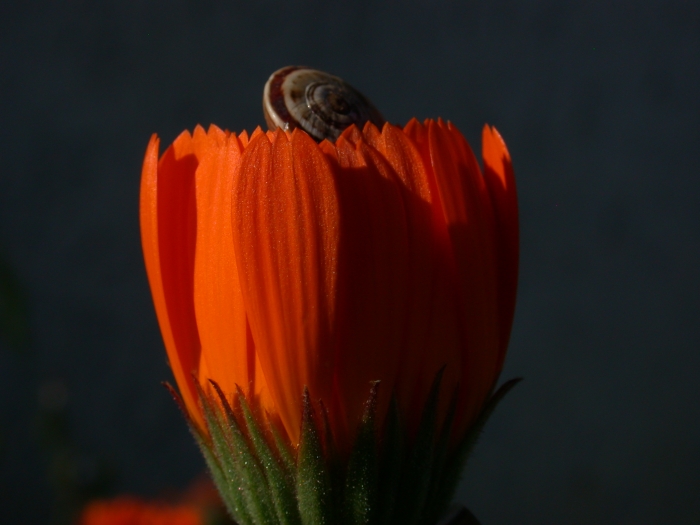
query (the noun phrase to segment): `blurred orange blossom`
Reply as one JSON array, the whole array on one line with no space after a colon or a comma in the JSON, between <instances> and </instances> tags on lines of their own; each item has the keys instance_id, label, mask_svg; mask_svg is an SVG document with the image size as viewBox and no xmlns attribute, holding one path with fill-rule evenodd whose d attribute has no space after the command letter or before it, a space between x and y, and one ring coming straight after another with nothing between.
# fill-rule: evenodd
<instances>
[{"instance_id":1,"label":"blurred orange blossom","mask_svg":"<svg viewBox=\"0 0 700 525\"><path fill-rule=\"evenodd\" d=\"M183 504L172 505L160 502L148 502L128 496L123 496L109 500L97 500L88 504L83 511L79 521L79 525L205 525L205 520L202 510L195 506Z\"/></svg>"},{"instance_id":2,"label":"blurred orange blossom","mask_svg":"<svg viewBox=\"0 0 700 525\"><path fill-rule=\"evenodd\" d=\"M171 494L166 498L148 500L130 495L122 495L108 499L99 499L88 502L82 510L77 525L208 525L221 522L225 507L215 487L208 476L203 476L194 480L184 492Z\"/></svg>"},{"instance_id":3,"label":"blurred orange blossom","mask_svg":"<svg viewBox=\"0 0 700 525\"><path fill-rule=\"evenodd\" d=\"M485 125L482 135L483 171L462 134L449 122L413 119L403 128L386 123L381 131L371 124L346 129L336 142L315 142L300 130L232 134L213 126L182 133L159 159L159 139L154 134L148 146L142 172L140 214L143 249L151 289L170 364L189 416L201 432L207 433L194 380L206 389L211 378L231 397L239 384L248 399L297 445L299 441L304 388L325 407L334 440L343 452L350 449L372 381L379 381L377 419L382 422L393 395L410 433L415 431L433 380L444 367L438 411L443 418L452 400L456 401L453 442L465 435L494 386L503 365L515 307L519 245L517 199L510 156L497 130Z\"/></svg>"}]
</instances>

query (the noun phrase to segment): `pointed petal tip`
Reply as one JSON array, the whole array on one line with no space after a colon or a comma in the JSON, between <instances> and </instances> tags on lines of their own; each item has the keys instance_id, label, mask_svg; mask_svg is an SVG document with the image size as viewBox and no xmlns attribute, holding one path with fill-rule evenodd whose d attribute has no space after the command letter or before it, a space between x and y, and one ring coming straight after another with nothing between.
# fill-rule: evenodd
<instances>
[{"instance_id":1,"label":"pointed petal tip","mask_svg":"<svg viewBox=\"0 0 700 525\"><path fill-rule=\"evenodd\" d=\"M368 121L363 125L362 132L364 135L373 134L379 134L380 132L379 128L372 122ZM386 122L382 125L382 129L384 128L387 123Z\"/></svg>"},{"instance_id":2,"label":"pointed petal tip","mask_svg":"<svg viewBox=\"0 0 700 525\"><path fill-rule=\"evenodd\" d=\"M514 182L514 178L511 157L505 142L500 134L495 127L486 124L482 131L482 154L485 171L492 171L500 181L505 188L510 188Z\"/></svg>"},{"instance_id":3,"label":"pointed petal tip","mask_svg":"<svg viewBox=\"0 0 700 525\"><path fill-rule=\"evenodd\" d=\"M482 133L482 140L485 146L487 143L496 149L501 150L507 161L511 161L510 155L506 145L505 141L500 133L495 127L485 123Z\"/></svg>"},{"instance_id":4,"label":"pointed petal tip","mask_svg":"<svg viewBox=\"0 0 700 525\"><path fill-rule=\"evenodd\" d=\"M421 125L421 124L416 117L412 117L408 122L406 125L407 126L414 126Z\"/></svg>"},{"instance_id":5,"label":"pointed petal tip","mask_svg":"<svg viewBox=\"0 0 700 525\"><path fill-rule=\"evenodd\" d=\"M146 170L156 170L157 163L158 163L160 140L156 132L151 135L151 136L147 145L144 157L143 166L142 176L145 174Z\"/></svg>"},{"instance_id":6,"label":"pointed petal tip","mask_svg":"<svg viewBox=\"0 0 700 525\"><path fill-rule=\"evenodd\" d=\"M307 133L299 128L295 128L287 137L289 141L295 145L301 145L304 147L312 147L316 148L320 145Z\"/></svg>"},{"instance_id":7,"label":"pointed petal tip","mask_svg":"<svg viewBox=\"0 0 700 525\"><path fill-rule=\"evenodd\" d=\"M261 129L258 127L251 135L246 141L241 140L245 152L256 149L256 147L260 147L261 145L268 146L272 145L276 140L271 140L267 133L262 131L258 132Z\"/></svg>"},{"instance_id":8,"label":"pointed petal tip","mask_svg":"<svg viewBox=\"0 0 700 525\"><path fill-rule=\"evenodd\" d=\"M356 124L352 124L344 129L335 142L337 144L340 139L344 139L350 143L355 144L362 139L362 131L360 131Z\"/></svg>"},{"instance_id":9,"label":"pointed petal tip","mask_svg":"<svg viewBox=\"0 0 700 525\"><path fill-rule=\"evenodd\" d=\"M266 135L266 134L259 125L254 130L250 135L248 142L249 144L253 142L254 139L261 135Z\"/></svg>"}]
</instances>

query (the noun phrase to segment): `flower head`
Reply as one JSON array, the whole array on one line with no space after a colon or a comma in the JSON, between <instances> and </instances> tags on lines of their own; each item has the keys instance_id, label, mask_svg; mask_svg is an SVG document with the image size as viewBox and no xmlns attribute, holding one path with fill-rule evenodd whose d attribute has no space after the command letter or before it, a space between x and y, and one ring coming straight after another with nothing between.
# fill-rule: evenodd
<instances>
[{"instance_id":1,"label":"flower head","mask_svg":"<svg viewBox=\"0 0 700 525\"><path fill-rule=\"evenodd\" d=\"M159 159L159 139L153 135L144 160L141 190L141 230L147 272L169 360L189 417L202 436L209 431L197 393L213 380L229 399L240 388L260 420L271 422L294 448L300 443L305 389L312 404L324 414L329 436L345 459L354 445L372 383L377 381L375 418L382 427L393 400L409 440L416 435L436 377L441 377L436 418L449 423L450 448L461 442L481 412L502 368L514 312L518 262L518 224L515 186L509 153L497 130L486 125L482 135L483 170L460 132L448 122L412 120L403 128L386 123L381 130L368 122L361 131L352 125L334 142L316 143L302 130L234 134L213 126L182 133Z\"/></svg>"},{"instance_id":2,"label":"flower head","mask_svg":"<svg viewBox=\"0 0 700 525\"><path fill-rule=\"evenodd\" d=\"M230 395L238 385L255 398L268 413L278 415L292 443L298 443L303 389L327 405L335 437L341 441L355 431L371 381L380 381L380 418L394 393L404 417L414 428L435 374L444 367L442 408L446 409L452 390L457 390L457 434L463 433L479 411L502 367L514 310L518 252L517 202L509 154L495 128L483 128L483 173L463 136L449 123L413 120L403 129L387 124L381 132L369 123L362 132L350 127L335 144L325 141L318 145L302 131L230 134L214 126L181 134L159 160L157 137L151 139L144 163L141 196L142 239L148 274L169 359L188 411L199 424L203 423L191 372L203 383L212 378Z\"/></svg>"}]
</instances>

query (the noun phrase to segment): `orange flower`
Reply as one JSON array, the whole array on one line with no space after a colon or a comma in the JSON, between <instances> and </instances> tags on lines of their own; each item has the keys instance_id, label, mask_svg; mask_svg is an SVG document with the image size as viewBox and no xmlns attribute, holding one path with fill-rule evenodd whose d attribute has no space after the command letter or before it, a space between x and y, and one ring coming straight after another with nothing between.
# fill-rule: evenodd
<instances>
[{"instance_id":1,"label":"orange flower","mask_svg":"<svg viewBox=\"0 0 700 525\"><path fill-rule=\"evenodd\" d=\"M124 496L111 500L101 500L92 502L86 506L82 513L79 523L81 525L204 525L205 521L201 511L197 507L183 504L177 505L169 505L165 503L153 502L147 502L131 497Z\"/></svg>"},{"instance_id":2,"label":"orange flower","mask_svg":"<svg viewBox=\"0 0 700 525\"><path fill-rule=\"evenodd\" d=\"M444 368L439 409L444 416L454 394L457 405L452 439L459 439L478 415L502 368L514 311L518 261L518 225L515 186L509 153L496 129L485 126L482 136L483 172L462 134L451 123L413 120L402 129L387 123L380 132L373 124L348 128L335 143L315 143L302 130L232 134L213 127L182 133L159 159L159 140L154 134L146 151L141 184L141 230L147 273L171 366L189 415L202 432L205 426L192 374L204 385L213 378L229 396L239 387L283 427L293 445L299 442L303 389L326 407L333 436L342 451L350 448L372 381L380 380L377 417L380 422L395 394L401 415L414 432L435 375Z\"/></svg>"}]
</instances>

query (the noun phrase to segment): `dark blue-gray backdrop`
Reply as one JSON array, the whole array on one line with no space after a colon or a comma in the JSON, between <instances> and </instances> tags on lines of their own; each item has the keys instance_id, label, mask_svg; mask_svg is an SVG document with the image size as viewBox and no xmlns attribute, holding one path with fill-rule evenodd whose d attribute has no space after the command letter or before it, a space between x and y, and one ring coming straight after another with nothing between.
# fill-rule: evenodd
<instances>
[{"instance_id":1,"label":"dark blue-gray backdrop","mask_svg":"<svg viewBox=\"0 0 700 525\"><path fill-rule=\"evenodd\" d=\"M699 318L700 288L700 174L697 167L700 138L700 5L691 1L623 2L406 2L134 1L4 2L0 11L0 250L26 292L31 339L21 348L0 342L0 522L47 524L62 453L72 465L65 476L90 479L105 465L116 475L111 490L152 496L185 486L204 466L181 417L158 382L170 378L143 268L138 227L138 188L142 156L151 132L158 132L166 145L183 129L213 123L236 131L263 123L260 107L261 87L272 70L288 64L308 64L341 76L368 94L391 121L443 116L456 123L478 151L483 122L495 124L509 143L518 183L522 231L521 280L512 342L503 377L526 377L491 419L457 494L485 524L700 524ZM61 409L69 425L59 446L40 439L47 414Z\"/></svg>"}]
</instances>

